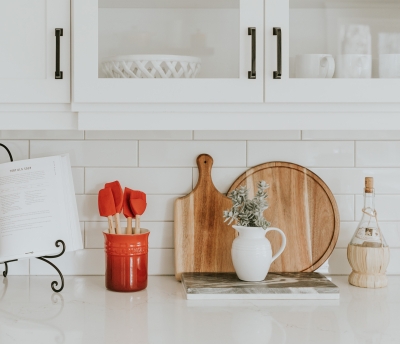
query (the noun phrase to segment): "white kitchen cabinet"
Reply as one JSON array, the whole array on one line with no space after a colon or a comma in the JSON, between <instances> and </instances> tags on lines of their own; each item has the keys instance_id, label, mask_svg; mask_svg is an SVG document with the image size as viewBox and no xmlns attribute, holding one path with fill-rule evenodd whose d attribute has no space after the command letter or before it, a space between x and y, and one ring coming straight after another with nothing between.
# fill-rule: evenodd
<instances>
[{"instance_id":1,"label":"white kitchen cabinet","mask_svg":"<svg viewBox=\"0 0 400 344\"><path fill-rule=\"evenodd\" d=\"M70 0L0 0L0 103L70 103ZM56 58L58 40L59 38L59 58ZM57 69L56 59L59 61L59 71L63 73L56 73ZM60 37L56 38L59 32Z\"/></svg>"},{"instance_id":2,"label":"white kitchen cabinet","mask_svg":"<svg viewBox=\"0 0 400 344\"><path fill-rule=\"evenodd\" d=\"M73 27L74 31L73 48L73 73L74 77L73 102L79 110L79 104L112 103L261 103L264 99L264 70L263 56L264 0L74 0L73 5ZM189 56L202 59L200 73L194 78L157 78L151 73L147 58L140 56L140 61L143 65L140 74L126 66L118 68L114 74L119 78L111 77L103 69L103 61L117 61L115 57L128 55L170 55ZM166 72L166 65L161 65L162 72ZM163 56L155 59L164 60Z\"/></svg>"},{"instance_id":3,"label":"white kitchen cabinet","mask_svg":"<svg viewBox=\"0 0 400 344\"><path fill-rule=\"evenodd\" d=\"M398 103L400 99L400 0L265 0L265 102L272 103ZM279 44L279 36L274 34L274 29L281 32L281 60L278 56ZM281 64L281 78L273 77Z\"/></svg>"}]
</instances>

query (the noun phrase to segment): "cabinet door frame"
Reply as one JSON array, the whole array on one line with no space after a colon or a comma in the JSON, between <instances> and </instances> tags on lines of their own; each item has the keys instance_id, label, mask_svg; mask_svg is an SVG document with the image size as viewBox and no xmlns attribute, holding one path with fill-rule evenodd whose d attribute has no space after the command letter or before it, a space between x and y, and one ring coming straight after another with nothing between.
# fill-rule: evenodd
<instances>
[{"instance_id":1,"label":"cabinet door frame","mask_svg":"<svg viewBox=\"0 0 400 344\"><path fill-rule=\"evenodd\" d=\"M46 12L46 68L46 76L42 79L0 79L0 103L70 103L70 18L70 0L45 0ZM56 41L55 28L63 28L63 35L60 39L60 70L63 71L63 79L55 79L56 63ZM12 30L8 33L12 36Z\"/></svg>"},{"instance_id":2,"label":"cabinet door frame","mask_svg":"<svg viewBox=\"0 0 400 344\"><path fill-rule=\"evenodd\" d=\"M74 63L73 72L73 103L200 103L204 102L215 103L263 102L264 94L264 51L263 47L264 39L263 35L264 21L264 0L240 0L240 78L210 79L116 79L98 77L98 0L73 0L73 59ZM257 31L257 79L248 79L248 72L251 68L251 38L248 34L248 27L256 27Z\"/></svg>"},{"instance_id":3,"label":"cabinet door frame","mask_svg":"<svg viewBox=\"0 0 400 344\"><path fill-rule=\"evenodd\" d=\"M310 103L370 103L377 102L384 103L388 102L395 103L400 101L399 93L400 85L400 79L381 79L377 78L365 79L341 79L337 78L329 79L303 79L289 78L289 32L290 28L289 19L289 0L265 0L265 84L265 102ZM273 73L277 68L277 36L273 35L273 27L280 27L282 31L282 79L273 79Z\"/></svg>"}]
</instances>

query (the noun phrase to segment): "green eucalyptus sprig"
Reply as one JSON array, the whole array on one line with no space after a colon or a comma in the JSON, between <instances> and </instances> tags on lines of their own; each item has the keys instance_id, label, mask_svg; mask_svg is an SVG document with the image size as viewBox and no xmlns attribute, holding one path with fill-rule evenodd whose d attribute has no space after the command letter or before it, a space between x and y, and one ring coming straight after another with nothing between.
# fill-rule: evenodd
<instances>
[{"instance_id":1,"label":"green eucalyptus sprig","mask_svg":"<svg viewBox=\"0 0 400 344\"><path fill-rule=\"evenodd\" d=\"M233 221L237 221L237 226L252 227L261 227L266 230L271 224L264 218L263 213L268 207L267 199L268 195L266 191L270 186L264 181L260 181L257 185L258 190L256 196L251 200L248 199L248 189L244 186L242 186L228 194L228 196L232 201L233 205L231 209L223 211L223 216L225 219L224 223L228 221L229 226Z\"/></svg>"}]
</instances>

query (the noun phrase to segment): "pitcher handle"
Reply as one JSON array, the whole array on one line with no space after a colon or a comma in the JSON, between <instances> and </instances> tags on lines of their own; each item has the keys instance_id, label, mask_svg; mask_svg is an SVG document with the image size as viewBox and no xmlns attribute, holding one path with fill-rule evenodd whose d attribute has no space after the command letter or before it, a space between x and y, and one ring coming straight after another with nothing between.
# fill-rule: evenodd
<instances>
[{"instance_id":1,"label":"pitcher handle","mask_svg":"<svg viewBox=\"0 0 400 344\"><path fill-rule=\"evenodd\" d=\"M286 246L286 237L284 233L281 229L273 227L271 227L267 229L266 232L268 232L272 230L275 230L279 232L282 238L282 243L280 248L276 254L272 257L272 259L271 263L279 257L284 250Z\"/></svg>"}]
</instances>

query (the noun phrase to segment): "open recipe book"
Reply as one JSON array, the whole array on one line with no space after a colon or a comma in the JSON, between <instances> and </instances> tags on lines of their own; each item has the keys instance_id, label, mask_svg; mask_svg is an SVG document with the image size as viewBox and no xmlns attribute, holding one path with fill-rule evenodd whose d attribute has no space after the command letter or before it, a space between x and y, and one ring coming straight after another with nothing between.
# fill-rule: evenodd
<instances>
[{"instance_id":1,"label":"open recipe book","mask_svg":"<svg viewBox=\"0 0 400 344\"><path fill-rule=\"evenodd\" d=\"M53 255L61 252L61 247L56 247L55 242L60 239L64 241L67 251L82 250L83 246L70 163L68 155L32 159L0 164L0 262L16 259Z\"/></svg>"}]
</instances>

